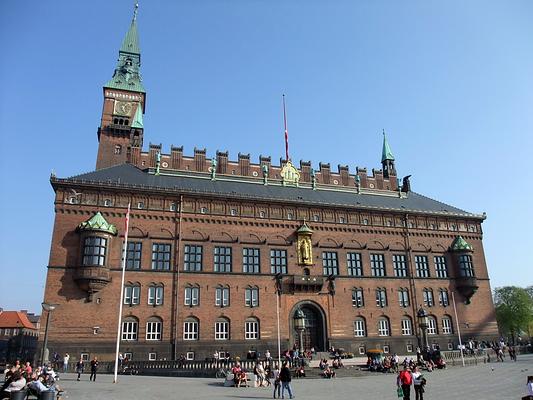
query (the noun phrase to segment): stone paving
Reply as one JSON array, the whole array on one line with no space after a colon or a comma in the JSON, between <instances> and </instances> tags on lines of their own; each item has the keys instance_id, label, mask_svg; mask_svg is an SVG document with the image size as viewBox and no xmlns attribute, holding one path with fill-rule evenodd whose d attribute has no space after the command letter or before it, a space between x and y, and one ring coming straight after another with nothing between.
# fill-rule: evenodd
<instances>
[{"instance_id":1,"label":"stone paving","mask_svg":"<svg viewBox=\"0 0 533 400\"><path fill-rule=\"evenodd\" d=\"M98 400L111 399L115 400L136 399L192 399L196 400L209 399L267 399L273 397L270 388L241 388L223 387L220 380L200 378L181 378L134 376L119 376L118 383L112 384L112 375L99 375L96 382L89 382L88 375L84 375L81 382L77 382L74 374L62 374L61 383L67 392L63 399L74 400ZM424 399L429 400L435 399L482 400L505 400L520 399L525 393L526 375L533 375L533 355L521 355L517 362L506 361L502 363L481 364L477 366L457 367L425 374L428 382ZM362 399L397 400L395 375L376 373L360 377L348 377L329 380L323 379L294 379L292 384L296 399L343 399ZM414 400L414 394L410 397Z\"/></svg>"}]
</instances>

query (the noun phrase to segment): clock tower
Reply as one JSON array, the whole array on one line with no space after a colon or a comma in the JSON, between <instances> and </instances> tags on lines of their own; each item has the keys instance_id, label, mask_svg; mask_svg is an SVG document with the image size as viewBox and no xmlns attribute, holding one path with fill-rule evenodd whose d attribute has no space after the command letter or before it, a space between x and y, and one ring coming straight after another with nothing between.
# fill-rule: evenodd
<instances>
[{"instance_id":1,"label":"clock tower","mask_svg":"<svg viewBox=\"0 0 533 400\"><path fill-rule=\"evenodd\" d=\"M128 162L136 165L140 163L140 157L143 141L143 116L145 108L146 93L142 81L140 72L141 58L136 21L138 5L136 3L131 24L120 49L117 64L112 78L103 87L104 100L101 123L97 133L99 142L96 169L104 168Z\"/></svg>"}]
</instances>

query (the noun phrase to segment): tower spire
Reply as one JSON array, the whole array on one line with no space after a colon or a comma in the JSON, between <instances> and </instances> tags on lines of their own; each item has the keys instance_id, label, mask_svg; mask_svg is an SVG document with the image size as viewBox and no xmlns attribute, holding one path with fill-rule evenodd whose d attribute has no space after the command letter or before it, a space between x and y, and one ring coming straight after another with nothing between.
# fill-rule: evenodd
<instances>
[{"instance_id":1,"label":"tower spire","mask_svg":"<svg viewBox=\"0 0 533 400\"><path fill-rule=\"evenodd\" d=\"M133 15L130 26L122 42L119 52L119 57L112 79L104 85L104 88L120 89L138 92L145 93L140 72L141 60L141 54L136 21L138 12L138 2L135 1Z\"/></svg>"},{"instance_id":2,"label":"tower spire","mask_svg":"<svg viewBox=\"0 0 533 400\"><path fill-rule=\"evenodd\" d=\"M383 176L388 179L390 175L396 175L396 172L394 164L395 160L390 147L387 140L385 131L383 128L383 141L382 156Z\"/></svg>"}]
</instances>

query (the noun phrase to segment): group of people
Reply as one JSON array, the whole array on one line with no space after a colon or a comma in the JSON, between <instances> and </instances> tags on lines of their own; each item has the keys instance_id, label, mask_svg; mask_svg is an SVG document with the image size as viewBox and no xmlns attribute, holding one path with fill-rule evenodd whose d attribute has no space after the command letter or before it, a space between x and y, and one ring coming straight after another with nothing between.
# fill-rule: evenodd
<instances>
[{"instance_id":1,"label":"group of people","mask_svg":"<svg viewBox=\"0 0 533 400\"><path fill-rule=\"evenodd\" d=\"M423 394L425 391L425 387L427 382L420 369L416 365L412 368L406 365L403 369L398 375L397 377L398 397L403 397L404 400L410 400L411 386L413 386L415 394L415 400L423 400Z\"/></svg>"},{"instance_id":2,"label":"group of people","mask_svg":"<svg viewBox=\"0 0 533 400\"><path fill-rule=\"evenodd\" d=\"M273 398L285 398L285 391L288 392L289 398L293 399L293 394L291 385L292 375L288 362L284 361L280 370L278 364L274 364L271 368L271 363L267 362L263 366L263 362L259 361L255 366L253 372L256 379L256 385L259 387L268 387L273 386ZM248 380L247 373L241 366L239 362L236 362L230 371L233 375L233 382L235 387L248 386ZM305 371L302 365L296 368L296 375L300 377L305 376Z\"/></svg>"},{"instance_id":3,"label":"group of people","mask_svg":"<svg viewBox=\"0 0 533 400\"><path fill-rule=\"evenodd\" d=\"M62 396L63 391L57 382L58 378L57 374L51 366L38 367L33 369L30 362L26 362L23 366L18 360L15 364L7 368L4 372L4 381L0 393L0 399L6 399L10 398L12 393L17 392L22 390L26 390L38 397L44 392L53 392L58 399Z\"/></svg>"},{"instance_id":4,"label":"group of people","mask_svg":"<svg viewBox=\"0 0 533 400\"><path fill-rule=\"evenodd\" d=\"M324 378L329 378L327 379L336 378L336 369L344 367L344 365L340 357L336 357L332 362L331 366L328 359L321 359L319 363L319 368L322 372L321 373Z\"/></svg>"}]
</instances>

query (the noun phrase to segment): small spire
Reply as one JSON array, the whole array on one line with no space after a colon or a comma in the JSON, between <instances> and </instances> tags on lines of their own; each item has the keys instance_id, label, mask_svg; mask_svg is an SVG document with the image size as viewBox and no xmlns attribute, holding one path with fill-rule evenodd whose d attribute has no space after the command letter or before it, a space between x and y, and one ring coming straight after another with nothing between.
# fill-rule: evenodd
<instances>
[{"instance_id":1,"label":"small spire","mask_svg":"<svg viewBox=\"0 0 533 400\"><path fill-rule=\"evenodd\" d=\"M383 142L382 159L382 163L387 160L389 160L394 161L394 157L392 153L391 149L386 138L386 135L384 129L383 130Z\"/></svg>"},{"instance_id":2,"label":"small spire","mask_svg":"<svg viewBox=\"0 0 533 400\"><path fill-rule=\"evenodd\" d=\"M138 9L139 7L138 1L136 1L134 5L133 20L134 21L136 21Z\"/></svg>"}]
</instances>

